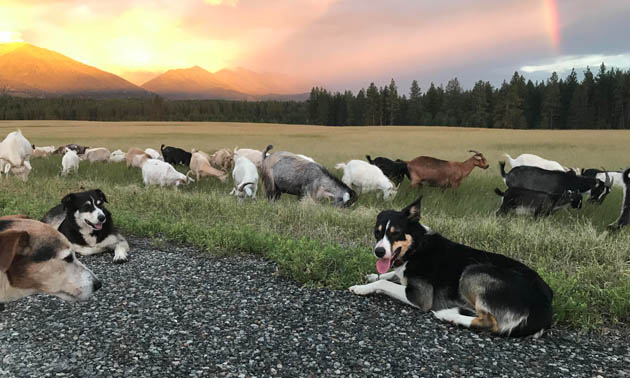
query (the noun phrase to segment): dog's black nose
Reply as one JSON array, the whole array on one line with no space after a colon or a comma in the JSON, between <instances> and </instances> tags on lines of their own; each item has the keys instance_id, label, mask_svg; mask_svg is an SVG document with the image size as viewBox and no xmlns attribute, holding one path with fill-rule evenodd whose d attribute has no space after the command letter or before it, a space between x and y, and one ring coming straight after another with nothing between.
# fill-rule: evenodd
<instances>
[{"instance_id":1,"label":"dog's black nose","mask_svg":"<svg viewBox=\"0 0 630 378\"><path fill-rule=\"evenodd\" d=\"M376 249L375 247L374 253L376 256L376 257L380 258L384 257L386 252L384 248L382 247L377 247Z\"/></svg>"},{"instance_id":2,"label":"dog's black nose","mask_svg":"<svg viewBox=\"0 0 630 378\"><path fill-rule=\"evenodd\" d=\"M101 214L98 217L98 221L101 222L105 221L106 218L105 215Z\"/></svg>"},{"instance_id":3,"label":"dog's black nose","mask_svg":"<svg viewBox=\"0 0 630 378\"><path fill-rule=\"evenodd\" d=\"M100 280L96 279L93 283L93 290L94 292L98 290L102 287L102 282Z\"/></svg>"}]
</instances>

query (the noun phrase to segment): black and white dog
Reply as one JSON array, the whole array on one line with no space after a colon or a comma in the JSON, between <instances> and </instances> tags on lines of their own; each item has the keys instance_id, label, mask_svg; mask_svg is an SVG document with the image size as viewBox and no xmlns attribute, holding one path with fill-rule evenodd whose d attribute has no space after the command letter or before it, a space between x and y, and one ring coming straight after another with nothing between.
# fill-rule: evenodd
<instances>
[{"instance_id":1,"label":"black and white dog","mask_svg":"<svg viewBox=\"0 0 630 378\"><path fill-rule=\"evenodd\" d=\"M351 286L349 291L359 295L366 295L375 293L384 294L425 311L431 310L438 319L466 327L489 331L501 335L514 336L539 335L552 324L552 290L535 271L521 263L502 255L475 249L449 240L420 223L421 197L401 211L387 210L378 214L374 232L377 242L374 253L379 260L376 265L379 274L368 275L368 284ZM392 265L398 267L395 271L387 273ZM401 284L390 281L397 278Z\"/></svg>"},{"instance_id":2,"label":"black and white dog","mask_svg":"<svg viewBox=\"0 0 630 378\"><path fill-rule=\"evenodd\" d=\"M61 203L47 212L41 221L49 224L63 234L73 245L74 250L78 253L85 256L104 252L108 250L114 250L114 263L126 262L129 246L125 238L116 231L111 213L104 207L104 203L108 202L103 192L99 189L87 191L69 194L62 198Z\"/></svg>"}]
</instances>

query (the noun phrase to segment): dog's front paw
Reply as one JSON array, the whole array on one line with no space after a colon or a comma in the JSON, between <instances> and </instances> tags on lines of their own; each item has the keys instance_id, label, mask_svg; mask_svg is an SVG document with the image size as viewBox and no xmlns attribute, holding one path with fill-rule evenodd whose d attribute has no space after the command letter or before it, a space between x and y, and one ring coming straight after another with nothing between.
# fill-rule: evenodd
<instances>
[{"instance_id":1,"label":"dog's front paw","mask_svg":"<svg viewBox=\"0 0 630 378\"><path fill-rule=\"evenodd\" d=\"M349 288L349 291L357 295L368 295L373 293L373 292L372 288L367 285L354 285Z\"/></svg>"},{"instance_id":2,"label":"dog's front paw","mask_svg":"<svg viewBox=\"0 0 630 378\"><path fill-rule=\"evenodd\" d=\"M128 260L128 255L126 251L116 251L114 255L113 262L118 264L127 262Z\"/></svg>"},{"instance_id":3,"label":"dog's front paw","mask_svg":"<svg viewBox=\"0 0 630 378\"><path fill-rule=\"evenodd\" d=\"M370 283L379 280L379 275L377 274L368 274L365 276L365 280Z\"/></svg>"},{"instance_id":4,"label":"dog's front paw","mask_svg":"<svg viewBox=\"0 0 630 378\"><path fill-rule=\"evenodd\" d=\"M435 317L442 321L454 323L456 319L458 319L460 316L458 308L448 308L450 309L445 309L437 311L432 311Z\"/></svg>"}]
</instances>

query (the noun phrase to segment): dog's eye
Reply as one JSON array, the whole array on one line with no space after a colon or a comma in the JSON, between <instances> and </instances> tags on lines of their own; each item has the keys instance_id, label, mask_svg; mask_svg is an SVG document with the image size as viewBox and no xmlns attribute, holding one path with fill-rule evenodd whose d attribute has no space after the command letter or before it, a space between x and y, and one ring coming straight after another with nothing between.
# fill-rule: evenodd
<instances>
[{"instance_id":1,"label":"dog's eye","mask_svg":"<svg viewBox=\"0 0 630 378\"><path fill-rule=\"evenodd\" d=\"M69 254L68 256L63 259L65 261L69 263L72 263L74 260L74 258L72 254Z\"/></svg>"},{"instance_id":2,"label":"dog's eye","mask_svg":"<svg viewBox=\"0 0 630 378\"><path fill-rule=\"evenodd\" d=\"M393 231L395 232L391 232L390 235L392 239L397 239L401 238L402 234L402 233L398 231Z\"/></svg>"}]
</instances>

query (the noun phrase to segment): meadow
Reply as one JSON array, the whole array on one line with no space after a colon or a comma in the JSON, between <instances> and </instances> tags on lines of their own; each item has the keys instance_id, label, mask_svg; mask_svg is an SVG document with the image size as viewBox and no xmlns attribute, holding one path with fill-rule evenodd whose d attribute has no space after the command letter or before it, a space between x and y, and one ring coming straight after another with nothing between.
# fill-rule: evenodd
<instances>
[{"instance_id":1,"label":"meadow","mask_svg":"<svg viewBox=\"0 0 630 378\"><path fill-rule=\"evenodd\" d=\"M539 131L428 127L326 127L266 124L205 123L22 121L0 121L0 137L18 128L35 145L58 145L71 143L125 150L132 146L158 149L162 143L189 149L194 148L209 152L226 147L264 148L267 144L275 145L274 151L285 150L309 155L339 176L341 172L333 169L335 163L352 159L364 159L366 154L407 160L422 154L461 162L470 156L469 148L483 152L491 166L486 170L475 169L456 192L434 188L411 188L405 179L394 201L385 202L374 193L362 195L351 209L339 209L286 195L274 203L268 202L260 184L257 201L240 201L228 194L232 188L231 179L224 183L208 178L178 190L143 186L139 169L127 169L124 163L82 163L77 176L61 178L61 156L32 159L33 171L27 183L13 178L0 180L0 214L22 213L38 218L69 192L100 187L106 194L117 224L123 232L198 246L218 255L257 254L277 262L279 273L306 285L340 289L362 282L364 275L375 271L375 259L371 253L374 242L372 231L376 215L383 209L400 209L423 193L422 222L451 239L474 247L508 255L534 267L554 290L554 319L556 324L585 329L600 329L604 327L628 327L630 319L630 232L608 233L605 227L618 218L623 192L616 187L601 206L586 202L581 210L562 210L544 220L515 216L500 218L493 215L501 200L493 191L495 187L505 188L498 171L498 163L506 151L514 157L525 152L534 153L573 167L620 169L630 165L626 158L630 132L591 130L569 131Z\"/></svg>"}]
</instances>

